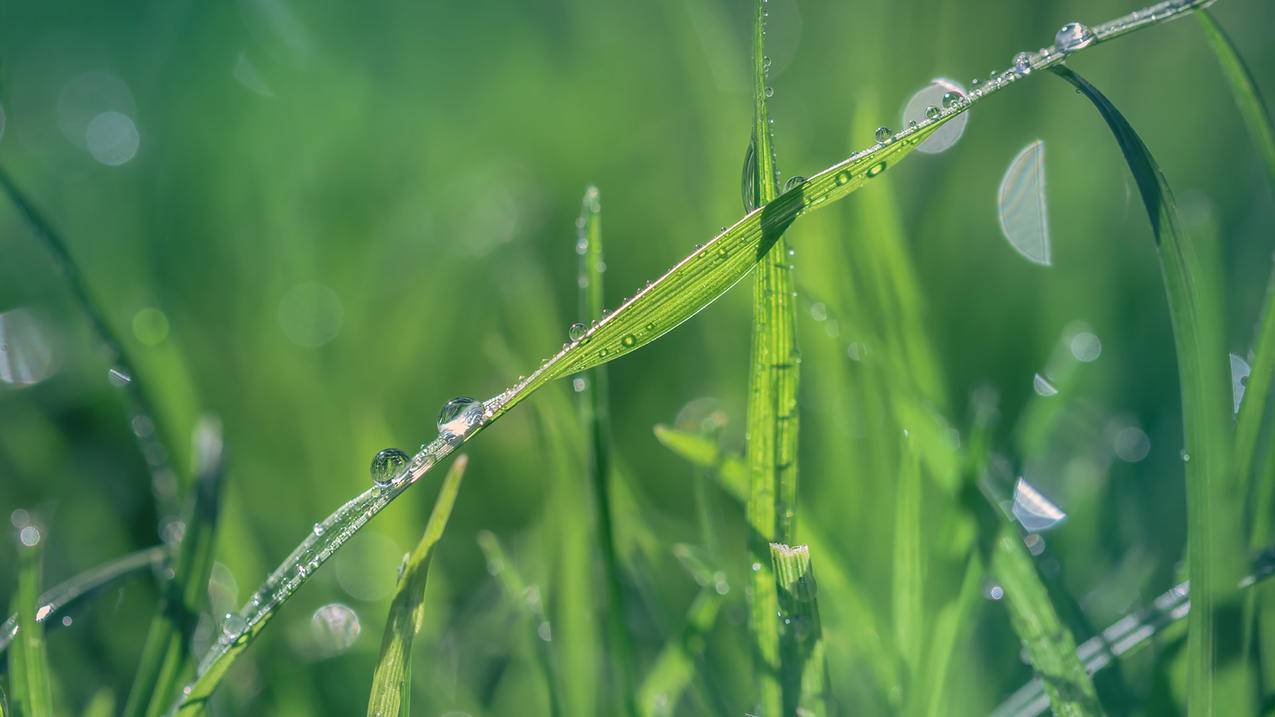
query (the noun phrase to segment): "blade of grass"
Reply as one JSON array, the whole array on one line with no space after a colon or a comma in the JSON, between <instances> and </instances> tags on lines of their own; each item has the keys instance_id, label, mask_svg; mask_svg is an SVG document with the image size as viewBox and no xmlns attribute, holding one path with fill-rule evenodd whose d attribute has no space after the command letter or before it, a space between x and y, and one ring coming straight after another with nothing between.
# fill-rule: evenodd
<instances>
[{"instance_id":1,"label":"blade of grass","mask_svg":"<svg viewBox=\"0 0 1275 717\"><path fill-rule=\"evenodd\" d=\"M781 620L781 650L784 669L782 673L784 702L783 714L817 717L828 713L828 674L824 653L823 635L817 600L817 587L808 546L802 545L792 547L772 542L770 549L778 589Z\"/></svg>"},{"instance_id":2,"label":"blade of grass","mask_svg":"<svg viewBox=\"0 0 1275 717\"><path fill-rule=\"evenodd\" d=\"M1234 516L1241 515L1238 486L1232 467L1231 406L1226 354L1220 331L1222 316L1218 264L1212 248L1192 240L1182 229L1171 190L1146 146L1118 109L1094 87L1067 67L1058 66L1052 70L1091 100L1113 133L1137 184L1151 223L1167 296L1179 367L1184 423L1188 509L1188 572L1194 595L1188 628L1189 710L1193 715L1246 714L1251 706L1249 667L1242 658L1242 623L1237 586L1242 573L1243 542Z\"/></svg>"},{"instance_id":3,"label":"blade of grass","mask_svg":"<svg viewBox=\"0 0 1275 717\"><path fill-rule=\"evenodd\" d=\"M165 440L163 424L156 420L152 401L124 347L95 301L65 242L6 172L0 169L0 186L29 225L36 236L52 256L59 271L66 278L76 303L87 318L91 329L111 365L108 374L113 384L120 386L124 396L132 433L151 473L152 489L157 505L161 526L178 517L177 476L170 463L171 443ZM163 530L159 537L166 540Z\"/></svg>"},{"instance_id":4,"label":"blade of grass","mask_svg":"<svg viewBox=\"0 0 1275 717\"><path fill-rule=\"evenodd\" d=\"M922 577L925 568L923 550L925 531L922 521L922 478L919 458L905 430L900 446L901 451L900 470L895 502L893 580L892 584L894 635L904 660L913 676L918 674L926 634ZM909 684L909 691L917 686Z\"/></svg>"},{"instance_id":5,"label":"blade of grass","mask_svg":"<svg viewBox=\"0 0 1275 717\"><path fill-rule=\"evenodd\" d=\"M193 668L193 657L190 651L191 636L208 596L208 580L212 569L218 516L224 480L223 448L220 422L206 417L195 430L194 451L197 463L193 497L184 521L185 527L173 568L173 578L165 585L159 608L152 621L123 714L127 717L159 717L178 695L178 690Z\"/></svg>"},{"instance_id":6,"label":"blade of grass","mask_svg":"<svg viewBox=\"0 0 1275 717\"><path fill-rule=\"evenodd\" d=\"M436 464L547 383L616 359L651 342L698 313L744 277L772 246L775 239L797 218L828 206L865 185L906 156L930 134L980 100L1028 76L1007 70L982 85L962 102L893 135L887 142L869 147L824 170L753 211L682 260L540 366L537 370L482 405L480 415L459 434L436 438L425 445L385 487L372 488L351 499L318 524L321 530L306 537L267 579L239 613L247 627L232 639L218 639L200 661L195 680L183 690L182 714L198 714L230 666L299 587L354 534ZM1094 27L1095 42L1091 46L1138 29L1175 19L1207 0L1167 0ZM1050 47L1029 55L1032 70L1048 69L1068 56Z\"/></svg>"},{"instance_id":7,"label":"blade of grass","mask_svg":"<svg viewBox=\"0 0 1275 717\"><path fill-rule=\"evenodd\" d=\"M95 693L83 710L82 717L112 717L115 713L115 698L113 692L107 688L102 688Z\"/></svg>"},{"instance_id":8,"label":"blade of grass","mask_svg":"<svg viewBox=\"0 0 1275 717\"><path fill-rule=\"evenodd\" d=\"M559 717L562 713L562 702L554 675L553 658L548 642L541 637L543 626L548 626L539 595L539 590L534 586L527 586L512 564L496 536L488 530L478 532L477 541L486 559L488 572L499 580L509 598L521 606L523 614L528 618L528 633L530 642L535 646L536 662L542 674L546 690L550 717Z\"/></svg>"},{"instance_id":9,"label":"blade of grass","mask_svg":"<svg viewBox=\"0 0 1275 717\"><path fill-rule=\"evenodd\" d=\"M19 617L19 633L9 654L9 680L12 693L12 706L16 717L53 717L53 708L50 672L42 625L36 620L41 568L41 529L35 526L23 527L18 547L18 564L17 587L11 608Z\"/></svg>"},{"instance_id":10,"label":"blade of grass","mask_svg":"<svg viewBox=\"0 0 1275 717\"><path fill-rule=\"evenodd\" d=\"M143 570L156 568L167 559L168 553L164 546L154 546L118 558L79 574L47 591L39 597L36 621L44 625L52 618L60 617L64 610L96 594L117 581ZM19 631L18 614L12 614L0 627L0 653L7 649ZM55 621L50 626L57 626L59 622Z\"/></svg>"},{"instance_id":11,"label":"blade of grass","mask_svg":"<svg viewBox=\"0 0 1275 717\"><path fill-rule=\"evenodd\" d=\"M925 680L920 684L911 686L910 693L915 696L909 714L923 714L927 717L940 717L945 714L949 674L958 648L965 640L973 628L972 613L981 600L981 587L985 572L981 555L976 551L971 551L959 592L956 597L941 608L933 621L934 625L928 637L929 642L924 669Z\"/></svg>"},{"instance_id":12,"label":"blade of grass","mask_svg":"<svg viewBox=\"0 0 1275 717\"><path fill-rule=\"evenodd\" d=\"M612 517L609 400L605 365L598 365L589 370L580 399L581 410L589 436L588 470L594 490L599 546L603 561L609 605L606 610L607 632L612 654L609 662L622 714L637 715L634 687L635 668L632 642L624 623L627 612L619 562L616 551ZM602 318L604 310L603 273L605 269L600 221L600 196L597 188L592 186L586 190L578 223L577 252L580 256L579 280L582 318L589 321Z\"/></svg>"},{"instance_id":13,"label":"blade of grass","mask_svg":"<svg viewBox=\"0 0 1275 717\"><path fill-rule=\"evenodd\" d=\"M776 619L778 604L770 543L791 543L796 506L798 425L797 393L799 376L792 280L782 226L762 241L770 245L755 275L753 291L753 317L747 411L747 454L750 474L747 512L752 583L749 626L753 641L757 711L762 714L778 714L782 704L795 703L795 695L784 694L784 683L800 688L800 665L781 663L781 628ZM767 102L769 64L765 49L768 0L755 0L752 27L753 128L745 168L745 209L765 205L779 195L778 172ZM794 670L799 679L784 679Z\"/></svg>"},{"instance_id":14,"label":"blade of grass","mask_svg":"<svg viewBox=\"0 0 1275 717\"><path fill-rule=\"evenodd\" d=\"M435 547L441 538L451 514L469 458L462 454L454 461L445 477L421 539L407 560L398 579L398 586L390 607L377 665L374 670L367 711L368 717L393 717L410 714L412 644L424 621L424 596L431 558Z\"/></svg>"},{"instance_id":15,"label":"blade of grass","mask_svg":"<svg viewBox=\"0 0 1275 717\"><path fill-rule=\"evenodd\" d=\"M668 641L660 651L638 690L638 703L643 717L664 717L677 714L677 706L684 692L692 683L698 671L697 664L705 649L707 637L716 622L723 599L710 587L706 587L697 594L687 612L686 621L679 635Z\"/></svg>"}]
</instances>

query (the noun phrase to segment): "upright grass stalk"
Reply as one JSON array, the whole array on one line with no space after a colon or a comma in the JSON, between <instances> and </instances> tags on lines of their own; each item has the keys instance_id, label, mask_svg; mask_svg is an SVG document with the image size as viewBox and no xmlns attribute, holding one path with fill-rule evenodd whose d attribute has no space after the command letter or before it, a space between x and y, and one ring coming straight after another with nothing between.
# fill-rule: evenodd
<instances>
[{"instance_id":1,"label":"upright grass stalk","mask_svg":"<svg viewBox=\"0 0 1275 717\"><path fill-rule=\"evenodd\" d=\"M596 503L599 546L604 566L608 604L606 611L607 633L611 653L610 672L622 713L631 717L638 714L634 690L635 668L632 641L625 626L626 606L619 561L615 545L610 484L611 478L611 440L607 375L605 364L587 370L580 403L588 434L589 447L587 468L592 482ZM580 256L579 280L581 317L586 321L601 319L605 308L603 278L605 268L600 219L600 198L598 188L590 186L583 197L581 214L577 223L578 233L577 252Z\"/></svg>"},{"instance_id":2,"label":"upright grass stalk","mask_svg":"<svg viewBox=\"0 0 1275 717\"><path fill-rule=\"evenodd\" d=\"M411 678L411 655L414 638L422 628L425 614L424 598L431 558L448 522L469 458L462 454L452 464L445 478L421 539L402 567L396 592L392 600L378 659L373 675L367 713L368 717L396 717L410 714Z\"/></svg>"},{"instance_id":3,"label":"upright grass stalk","mask_svg":"<svg viewBox=\"0 0 1275 717\"><path fill-rule=\"evenodd\" d=\"M1195 241L1183 231L1171 190L1151 153L1125 118L1104 95L1072 70L1059 65L1052 70L1087 97L1108 124L1134 177L1149 216L1160 261L1174 336L1182 398L1187 488L1188 574L1193 595L1188 625L1188 709L1192 715L1222 715L1249 714L1252 706L1249 667L1243 660L1243 624L1238 586L1242 576L1244 548L1235 516L1240 515L1240 483L1233 472L1233 442L1226 353L1220 331L1222 318L1219 270L1215 248Z\"/></svg>"},{"instance_id":4,"label":"upright grass stalk","mask_svg":"<svg viewBox=\"0 0 1275 717\"><path fill-rule=\"evenodd\" d=\"M39 591L41 564L41 529L36 526L26 526L18 546L18 561L17 588L11 608L19 617L20 630L9 656L9 682L12 693L12 704L16 717L52 717L53 709L51 679L42 625L36 620Z\"/></svg>"},{"instance_id":5,"label":"upright grass stalk","mask_svg":"<svg viewBox=\"0 0 1275 717\"><path fill-rule=\"evenodd\" d=\"M511 387L456 418L461 425L428 442L386 485L371 488L352 498L321 522L269 576L239 613L246 627L217 640L200 661L195 680L183 688L179 714L198 715L230 666L302 584L372 518L451 453L549 382L601 365L645 346L698 313L743 278L770 249L794 220L828 206L872 182L943 125L979 101L1031 75L1011 69L992 78L957 103L817 173L754 210L689 255ZM1179 18L1208 0L1167 0L1094 27L1091 47L1133 31ZM1033 71L1049 68L1084 49L1065 52L1055 47L1028 54L1026 61Z\"/></svg>"},{"instance_id":6,"label":"upright grass stalk","mask_svg":"<svg viewBox=\"0 0 1275 717\"><path fill-rule=\"evenodd\" d=\"M675 637L670 639L661 650L644 678L638 691L638 703L642 717L667 717L678 713L678 704L685 690L691 685L699 670L698 663L706 647L706 642L721 609L723 598L709 585L701 589L690 605L681 632Z\"/></svg>"},{"instance_id":7,"label":"upright grass stalk","mask_svg":"<svg viewBox=\"0 0 1275 717\"><path fill-rule=\"evenodd\" d=\"M165 586L158 610L152 622L123 714L127 717L158 717L164 713L193 669L190 641L199 614L208 599L208 582L212 567L224 473L223 448L220 424L215 419L204 419L195 432L196 479L192 498L184 521L185 529L173 567L174 577Z\"/></svg>"},{"instance_id":8,"label":"upright grass stalk","mask_svg":"<svg viewBox=\"0 0 1275 717\"><path fill-rule=\"evenodd\" d=\"M772 542L770 549L777 582L781 621L781 643L783 694L783 715L799 715L803 717L821 717L828 712L828 675L825 661L823 635L817 600L817 589L808 545L791 546Z\"/></svg>"},{"instance_id":9,"label":"upright grass stalk","mask_svg":"<svg viewBox=\"0 0 1275 717\"><path fill-rule=\"evenodd\" d=\"M782 695L780 671L800 673L800 665L781 664L777 595L769 544L792 542L797 497L798 385L795 308L786 244L780 227L761 261L754 280L752 333L747 414L747 457L751 476L747 512L752 569L752 594L749 625L753 640L758 711L764 715L778 715L783 704L795 701ZM752 62L754 117L752 136L744 169L746 209L765 205L780 195L771 122L767 106L769 58L764 54L768 0L754 0Z\"/></svg>"}]
</instances>

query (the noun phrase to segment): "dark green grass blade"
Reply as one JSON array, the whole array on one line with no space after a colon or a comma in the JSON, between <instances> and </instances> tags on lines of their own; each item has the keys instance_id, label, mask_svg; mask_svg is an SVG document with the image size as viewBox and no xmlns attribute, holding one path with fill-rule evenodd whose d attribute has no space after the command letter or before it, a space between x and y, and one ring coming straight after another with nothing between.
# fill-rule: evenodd
<instances>
[{"instance_id":1,"label":"dark green grass blade","mask_svg":"<svg viewBox=\"0 0 1275 717\"><path fill-rule=\"evenodd\" d=\"M528 640L534 645L536 662L541 672L547 694L550 717L558 717L562 714L562 701L554 675L553 656L548 642L540 638L540 627L547 623L538 589L527 585L516 570L496 536L488 530L478 532L477 541L486 559L488 572L498 579L509 599L520 606L522 613L526 616Z\"/></svg>"},{"instance_id":2,"label":"dark green grass blade","mask_svg":"<svg viewBox=\"0 0 1275 717\"><path fill-rule=\"evenodd\" d=\"M1242 626L1238 591L1244 553L1237 520L1241 504L1232 464L1230 385L1221 330L1220 272L1211 246L1200 245L1183 232L1172 193L1154 158L1130 124L1106 97L1077 74L1062 66L1052 69L1090 99L1112 131L1139 188L1154 233L1173 328L1182 394L1188 506L1188 571L1193 593L1188 627L1189 711L1194 715L1247 714L1250 708L1250 677L1242 653Z\"/></svg>"},{"instance_id":3,"label":"dark green grass blade","mask_svg":"<svg viewBox=\"0 0 1275 717\"><path fill-rule=\"evenodd\" d=\"M770 542L791 543L796 506L798 421L797 398L798 380L793 289L782 225L762 242L770 245L754 277L752 331L747 412L747 453L750 475L747 513L752 583L749 626L753 644L757 712L776 715L782 704L794 703L795 696L782 694L782 672L800 671L800 665L781 664L777 593L771 558ZM779 195L775 150L767 102L768 63L765 47L767 0L754 0L752 62L754 120L745 171L746 210L766 204ZM793 687L800 687L799 677Z\"/></svg>"},{"instance_id":4,"label":"dark green grass blade","mask_svg":"<svg viewBox=\"0 0 1275 717\"><path fill-rule=\"evenodd\" d=\"M413 641L423 624L425 608L424 597L431 557L450 517L469 458L463 454L455 459L446 475L421 539L405 563L391 604L378 660L373 675L367 713L369 717L393 717L410 714L409 708L411 688L411 654Z\"/></svg>"},{"instance_id":5,"label":"dark green grass blade","mask_svg":"<svg viewBox=\"0 0 1275 717\"><path fill-rule=\"evenodd\" d=\"M174 578L165 585L158 612L152 622L129 696L123 714L127 717L160 717L178 695L178 691L193 669L190 641L198 616L207 601L209 576L212 568L218 515L224 482L224 470L221 429L215 420L205 419L196 430L194 448L197 464L193 496L173 569Z\"/></svg>"},{"instance_id":6,"label":"dark green grass blade","mask_svg":"<svg viewBox=\"0 0 1275 717\"><path fill-rule=\"evenodd\" d=\"M156 420L152 402L123 346L95 301L66 244L6 172L0 169L0 186L20 212L38 239L48 250L62 275L66 278L76 303L87 318L91 329L111 364L109 375L125 377L121 386L130 420L141 419L151 430L130 430L151 472L152 484L161 523L178 517L176 474L168 458L175 455L169 442L164 440L164 426Z\"/></svg>"},{"instance_id":7,"label":"dark green grass blade","mask_svg":"<svg viewBox=\"0 0 1275 717\"><path fill-rule=\"evenodd\" d=\"M36 613L37 621L50 627L60 624L56 620L49 624L50 620L61 616L63 611L97 594L117 581L129 576L161 565L169 555L163 546L156 546L123 556L86 571L50 589L40 596ZM19 631L18 616L15 612L0 627L0 653L7 649Z\"/></svg>"},{"instance_id":8,"label":"dark green grass blade","mask_svg":"<svg viewBox=\"0 0 1275 717\"><path fill-rule=\"evenodd\" d=\"M783 698L783 714L816 717L828 714L828 674L824 652L823 631L819 613L817 587L808 546L803 545L792 547L780 544L771 544L771 554L779 595Z\"/></svg>"},{"instance_id":9,"label":"dark green grass blade","mask_svg":"<svg viewBox=\"0 0 1275 717\"><path fill-rule=\"evenodd\" d=\"M634 690L635 665L632 642L624 623L627 612L620 567L615 545L610 484L612 480L610 414L606 367L599 364L584 374L586 383L579 399L589 439L588 471L592 482L596 502L599 548L603 561L609 605L606 610L607 634L612 658L609 663L623 714L635 715L637 711ZM577 251L580 255L581 316L584 321L601 319L604 309L604 260L600 218L600 200L598 188L590 186L584 195L578 229Z\"/></svg>"},{"instance_id":10,"label":"dark green grass blade","mask_svg":"<svg viewBox=\"0 0 1275 717\"><path fill-rule=\"evenodd\" d=\"M19 633L9 654L9 678L12 695L12 707L15 717L52 717L53 713L50 670L42 626L36 619L38 603L41 563L40 537L38 533L32 546L19 543L17 585L11 608L19 617Z\"/></svg>"},{"instance_id":11,"label":"dark green grass blade","mask_svg":"<svg viewBox=\"0 0 1275 717\"><path fill-rule=\"evenodd\" d=\"M677 714L677 706L684 692L692 683L698 672L698 660L702 657L708 636L717 620L722 604L722 597L711 587L705 587L696 596L687 612L686 621L680 633L666 643L657 656L654 663L643 680L638 692L638 701L640 712L644 717L664 717Z\"/></svg>"}]
</instances>

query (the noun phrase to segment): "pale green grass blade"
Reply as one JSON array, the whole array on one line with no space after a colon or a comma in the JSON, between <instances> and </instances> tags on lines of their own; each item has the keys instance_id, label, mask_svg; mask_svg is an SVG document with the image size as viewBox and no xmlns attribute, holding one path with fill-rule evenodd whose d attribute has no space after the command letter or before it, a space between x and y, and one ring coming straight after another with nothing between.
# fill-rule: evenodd
<instances>
[{"instance_id":1,"label":"pale green grass blade","mask_svg":"<svg viewBox=\"0 0 1275 717\"><path fill-rule=\"evenodd\" d=\"M753 315L747 412L747 453L750 475L747 515L752 566L749 628L752 636L758 713L777 714L781 704L794 703L793 695L781 694L781 673L801 669L798 665L781 664L780 633L782 629L776 619L778 600L769 544L792 542L797 488L798 409L797 404L799 362L797 358L795 308L792 280L782 226L763 243L770 244L754 278ZM765 47L768 8L766 0L754 0L752 58L754 120L745 171L746 210L764 205L779 195L778 170L767 101L769 64Z\"/></svg>"},{"instance_id":2,"label":"pale green grass blade","mask_svg":"<svg viewBox=\"0 0 1275 717\"><path fill-rule=\"evenodd\" d=\"M698 593L687 612L686 622L680 634L675 638L669 640L661 650L642 682L638 692L638 703L641 715L645 717L667 717L678 713L677 706L684 692L692 683L698 671L697 660L702 656L708 636L717 620L723 600L712 587L706 587Z\"/></svg>"},{"instance_id":3,"label":"pale green grass blade","mask_svg":"<svg viewBox=\"0 0 1275 717\"><path fill-rule=\"evenodd\" d=\"M185 516L185 528L173 567L173 579L164 589L159 608L152 622L123 714L127 717L160 717L178 695L178 691L193 669L190 641L197 619L207 600L209 576L212 568L224 473L221 425L213 419L204 419L195 431L196 479L189 511Z\"/></svg>"},{"instance_id":4,"label":"pale green grass blade","mask_svg":"<svg viewBox=\"0 0 1275 717\"><path fill-rule=\"evenodd\" d=\"M1226 33L1207 10L1202 10L1195 15L1204 32L1208 43L1218 60L1233 96L1263 165L1269 181L1275 190L1275 130L1253 75Z\"/></svg>"},{"instance_id":5,"label":"pale green grass blade","mask_svg":"<svg viewBox=\"0 0 1275 717\"><path fill-rule=\"evenodd\" d=\"M1113 133L1137 184L1150 219L1158 251L1178 358L1184 424L1188 513L1188 573L1194 596L1188 626L1189 712L1201 715L1246 714L1251 706L1249 665L1243 659L1242 621L1231 617L1241 610L1237 586L1242 575L1244 550L1236 515L1242 515L1239 488L1232 466L1231 393L1225 345L1220 332L1223 324L1216 248L1194 240L1182 230L1172 192L1148 149L1120 112L1097 89L1066 67L1052 70L1079 90L1094 104Z\"/></svg>"},{"instance_id":6,"label":"pale green grass blade","mask_svg":"<svg viewBox=\"0 0 1275 717\"><path fill-rule=\"evenodd\" d=\"M971 615L981 600L981 589L985 571L981 556L974 550L967 564L959 594L940 609L933 621L934 626L929 634L923 673L926 677L920 685L912 685L910 692L916 698L908 713L930 717L942 717L945 713L945 705L951 668L959 648L971 633L974 622Z\"/></svg>"},{"instance_id":7,"label":"pale green grass blade","mask_svg":"<svg viewBox=\"0 0 1275 717\"><path fill-rule=\"evenodd\" d=\"M36 613L37 621L44 624L53 618L61 617L64 610L85 600L126 577L158 567L167 559L168 551L162 546L157 546L129 554L86 571L50 589L40 596ZM19 631L18 616L15 612L0 627L0 653L7 649ZM55 620L52 625L60 624Z\"/></svg>"},{"instance_id":8,"label":"pale green grass blade","mask_svg":"<svg viewBox=\"0 0 1275 717\"><path fill-rule=\"evenodd\" d=\"M637 711L634 690L635 664L632 641L624 623L627 612L619 561L616 550L610 484L612 480L610 414L606 367L599 364L580 377L586 382L579 401L589 440L588 471L593 485L596 504L599 547L602 556L609 604L606 609L607 632L612 660L608 661L623 714L635 715ZM580 256L579 282L581 298L581 318L587 322L602 318L604 310L603 280L605 268L601 230L599 190L591 186L586 191L578 224L577 252Z\"/></svg>"},{"instance_id":9,"label":"pale green grass blade","mask_svg":"<svg viewBox=\"0 0 1275 717\"><path fill-rule=\"evenodd\" d=\"M369 717L393 717L410 714L412 645L423 624L425 613L424 598L430 563L435 548L442 536L454 505L469 458L462 454L455 459L445 477L421 539L403 566L391 604L378 659L373 675L367 713Z\"/></svg>"},{"instance_id":10,"label":"pale green grass blade","mask_svg":"<svg viewBox=\"0 0 1275 717\"><path fill-rule=\"evenodd\" d=\"M551 717L558 717L562 714L561 699L553 668L553 658L548 642L542 638L542 632L549 629L537 587L527 585L518 573L494 534L485 530L478 533L477 541L486 559L488 572L499 580L508 598L520 606L523 613L527 618L529 640L535 648L536 661L543 678L548 700L548 712Z\"/></svg>"},{"instance_id":11,"label":"pale green grass blade","mask_svg":"<svg viewBox=\"0 0 1275 717\"><path fill-rule=\"evenodd\" d=\"M812 566L809 547L805 545L792 547L781 544L771 544L771 554L779 594L783 697L783 714L816 717L828 714L828 674L825 656L822 625L819 614L817 585Z\"/></svg>"},{"instance_id":12,"label":"pale green grass blade","mask_svg":"<svg viewBox=\"0 0 1275 717\"><path fill-rule=\"evenodd\" d=\"M114 694L110 689L104 688L97 691L86 705L82 713L82 717L113 717L116 712L116 704Z\"/></svg>"},{"instance_id":13,"label":"pale green grass blade","mask_svg":"<svg viewBox=\"0 0 1275 717\"><path fill-rule=\"evenodd\" d=\"M904 435L900 444L902 453L895 502L895 508L892 585L894 636L904 660L913 675L918 676L926 634L923 588L925 527L922 523L922 477L919 459L908 435Z\"/></svg>"},{"instance_id":14,"label":"pale green grass blade","mask_svg":"<svg viewBox=\"0 0 1275 717\"><path fill-rule=\"evenodd\" d=\"M1076 644L1070 632L1059 618L1015 526L1005 522L992 547L991 569L1004 591L1003 599L1008 609L1014 630L1022 640L1033 667L1044 683L1054 714L1060 717L1083 717L1103 714L1093 683L1076 654Z\"/></svg>"},{"instance_id":15,"label":"pale green grass blade","mask_svg":"<svg viewBox=\"0 0 1275 717\"><path fill-rule=\"evenodd\" d=\"M24 527L18 546L17 586L11 608L19 617L19 632L9 655L9 682L12 693L12 711L16 717L53 717L53 706L50 670L42 625L36 620L41 566L41 529L33 525Z\"/></svg>"}]
</instances>

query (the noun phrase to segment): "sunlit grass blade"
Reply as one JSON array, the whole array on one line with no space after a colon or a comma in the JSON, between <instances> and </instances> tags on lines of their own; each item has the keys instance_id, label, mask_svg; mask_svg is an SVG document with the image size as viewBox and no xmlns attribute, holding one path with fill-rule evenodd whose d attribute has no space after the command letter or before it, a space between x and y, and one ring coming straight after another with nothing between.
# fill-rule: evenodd
<instances>
[{"instance_id":1,"label":"sunlit grass blade","mask_svg":"<svg viewBox=\"0 0 1275 717\"><path fill-rule=\"evenodd\" d=\"M36 613L36 620L45 625L51 618L62 617L63 611L100 592L117 581L136 573L153 569L166 561L169 552L162 546L156 546L126 555L81 573L50 589L40 596ZM0 627L0 652L5 651L19 631L18 614L12 614Z\"/></svg>"},{"instance_id":2,"label":"sunlit grass blade","mask_svg":"<svg viewBox=\"0 0 1275 717\"><path fill-rule=\"evenodd\" d=\"M82 717L113 717L116 710L116 704L114 695L109 688L104 688L97 691L85 707L82 713Z\"/></svg>"},{"instance_id":3,"label":"sunlit grass blade","mask_svg":"<svg viewBox=\"0 0 1275 717\"><path fill-rule=\"evenodd\" d=\"M208 599L208 582L213 563L217 523L224 483L223 445L220 422L206 417L196 429L194 437L194 454L196 458L196 480L173 568L173 578L164 587L159 608L152 622L123 714L127 717L157 717L164 713L193 669L190 641L199 614Z\"/></svg>"},{"instance_id":4,"label":"sunlit grass blade","mask_svg":"<svg viewBox=\"0 0 1275 717\"><path fill-rule=\"evenodd\" d=\"M1052 70L1090 99L1112 131L1138 186L1152 226L1167 297L1179 367L1185 440L1188 523L1188 573L1193 592L1188 629L1189 711L1193 714L1244 714L1250 707L1249 667L1242 657L1242 620L1232 618L1240 612L1238 586L1244 552L1236 515L1240 515L1239 483L1232 472L1231 395L1225 346L1220 332L1223 325L1218 261L1215 248L1184 233L1172 193L1153 156L1125 118L1103 94L1070 69L1060 66Z\"/></svg>"},{"instance_id":5,"label":"sunlit grass blade","mask_svg":"<svg viewBox=\"0 0 1275 717\"><path fill-rule=\"evenodd\" d=\"M477 541L486 559L488 572L498 579L509 599L516 603L526 617L528 638L534 647L535 657L543 679L547 695L549 716L556 717L562 714L562 703L553 668L553 657L548 642L542 638L545 632L551 629L544 612L538 587L526 585L511 562L496 536L488 530L478 532Z\"/></svg>"},{"instance_id":6,"label":"sunlit grass blade","mask_svg":"<svg viewBox=\"0 0 1275 717\"><path fill-rule=\"evenodd\" d=\"M772 542L770 549L779 594L781 650L781 681L783 685L783 714L816 716L828 714L828 675L824 652L823 631L819 613L817 587L808 546L802 545L792 547Z\"/></svg>"},{"instance_id":7,"label":"sunlit grass blade","mask_svg":"<svg viewBox=\"0 0 1275 717\"><path fill-rule=\"evenodd\" d=\"M373 676L367 711L368 717L393 717L410 714L411 674L411 652L414 639L422 627L425 613L424 598L431 558L448 522L469 458L462 454L455 459L446 475L421 539L404 564L390 608L378 660Z\"/></svg>"},{"instance_id":8,"label":"sunlit grass blade","mask_svg":"<svg viewBox=\"0 0 1275 717\"><path fill-rule=\"evenodd\" d=\"M985 573L982 558L975 549L969 558L959 593L939 610L933 621L933 627L927 637L926 659L922 673L925 677L921 684L913 684L909 692L915 697L907 713L929 717L940 717L946 713L946 702L949 689L949 676L960 647L972 631L973 625L971 614L981 600L981 588Z\"/></svg>"},{"instance_id":9,"label":"sunlit grass blade","mask_svg":"<svg viewBox=\"0 0 1275 717\"><path fill-rule=\"evenodd\" d=\"M579 400L589 439L588 468L596 499L599 549L602 556L609 604L606 609L607 633L611 655L610 670L624 714L635 715L637 710L634 692L635 667L632 642L624 623L627 612L620 567L615 545L610 484L612 480L610 414L606 367L599 364L580 377L586 382ZM581 317L586 323L602 318L604 310L603 278L605 269L600 218L600 196L597 188L591 186L586 191L578 224L577 252L580 256L579 282L581 298Z\"/></svg>"},{"instance_id":10,"label":"sunlit grass blade","mask_svg":"<svg viewBox=\"0 0 1275 717\"><path fill-rule=\"evenodd\" d=\"M9 681L12 694L12 708L16 717L53 717L53 707L50 671L42 624L36 620L41 574L41 529L36 525L24 527L17 547L18 555L17 588L10 608L19 616L19 632L8 657Z\"/></svg>"},{"instance_id":11,"label":"sunlit grass blade","mask_svg":"<svg viewBox=\"0 0 1275 717\"><path fill-rule=\"evenodd\" d=\"M52 256L61 274L66 278L77 305L87 318L91 329L111 364L108 373L103 376L122 389L130 421L135 428L131 431L151 472L152 486L161 523L178 518L177 475L170 464L170 457L176 455L164 438L164 426L157 420L151 399L126 351L93 297L65 242L6 172L0 169L0 186L20 212L36 236Z\"/></svg>"},{"instance_id":12,"label":"sunlit grass blade","mask_svg":"<svg viewBox=\"0 0 1275 717\"><path fill-rule=\"evenodd\" d=\"M908 435L904 435L901 442L902 453L895 497L895 508L892 585L894 636L905 662L913 675L918 675L926 632L923 590L925 527L922 523L922 477L919 459Z\"/></svg>"}]
</instances>

